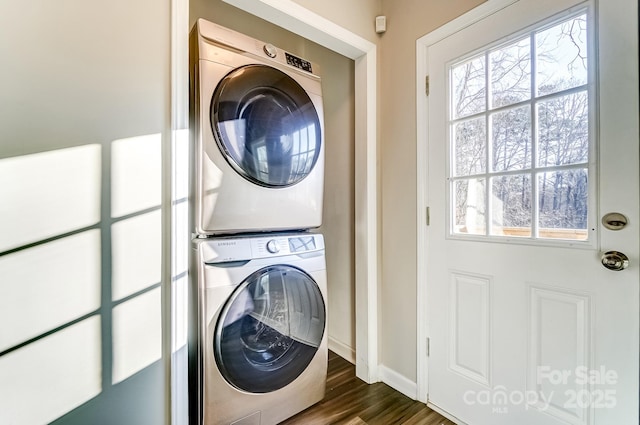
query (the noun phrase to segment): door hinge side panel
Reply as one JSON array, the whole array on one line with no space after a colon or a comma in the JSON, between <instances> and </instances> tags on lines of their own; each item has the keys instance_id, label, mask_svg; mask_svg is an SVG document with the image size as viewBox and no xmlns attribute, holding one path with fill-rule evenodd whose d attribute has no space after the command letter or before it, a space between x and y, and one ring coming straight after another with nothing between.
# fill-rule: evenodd
<instances>
[{"instance_id":1,"label":"door hinge side panel","mask_svg":"<svg viewBox=\"0 0 640 425\"><path fill-rule=\"evenodd\" d=\"M426 209L426 225L429 226L430 224L430 207L427 206Z\"/></svg>"},{"instance_id":2,"label":"door hinge side panel","mask_svg":"<svg viewBox=\"0 0 640 425\"><path fill-rule=\"evenodd\" d=\"M429 75L426 75L425 78L425 92L428 97L429 95Z\"/></svg>"}]
</instances>

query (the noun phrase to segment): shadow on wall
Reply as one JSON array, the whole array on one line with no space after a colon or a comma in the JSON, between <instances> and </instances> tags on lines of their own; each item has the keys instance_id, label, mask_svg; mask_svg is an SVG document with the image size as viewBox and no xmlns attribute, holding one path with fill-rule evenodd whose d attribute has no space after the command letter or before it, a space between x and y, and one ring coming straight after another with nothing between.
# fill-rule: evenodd
<instances>
[{"instance_id":1,"label":"shadow on wall","mask_svg":"<svg viewBox=\"0 0 640 425\"><path fill-rule=\"evenodd\" d=\"M54 423L156 424L164 422L164 369L162 359L162 317L161 134L153 134L114 141L106 145L93 144L0 160L0 284L0 423L12 425Z\"/></svg>"}]
</instances>

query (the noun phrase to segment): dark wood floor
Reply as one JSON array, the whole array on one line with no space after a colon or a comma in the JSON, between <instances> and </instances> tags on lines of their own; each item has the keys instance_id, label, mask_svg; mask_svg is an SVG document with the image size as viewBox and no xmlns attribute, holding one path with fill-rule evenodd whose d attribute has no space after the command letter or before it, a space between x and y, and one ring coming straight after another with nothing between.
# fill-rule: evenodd
<instances>
[{"instance_id":1,"label":"dark wood floor","mask_svg":"<svg viewBox=\"0 0 640 425\"><path fill-rule=\"evenodd\" d=\"M317 404L282 423L288 425L300 424L309 425L327 425L331 424L350 425L391 425L396 424L419 425L456 425L451 421L446 419L422 403L412 400L383 383L368 385L361 380L355 377L355 366L333 353L329 351L329 359L327 385L325 398Z\"/></svg>"}]
</instances>

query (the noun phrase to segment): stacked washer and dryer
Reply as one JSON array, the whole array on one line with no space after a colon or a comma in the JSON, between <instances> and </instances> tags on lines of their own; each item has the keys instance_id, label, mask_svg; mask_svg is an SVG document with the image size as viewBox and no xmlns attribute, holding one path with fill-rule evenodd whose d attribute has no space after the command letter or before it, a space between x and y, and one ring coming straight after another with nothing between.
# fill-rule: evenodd
<instances>
[{"instance_id":1,"label":"stacked washer and dryer","mask_svg":"<svg viewBox=\"0 0 640 425\"><path fill-rule=\"evenodd\" d=\"M190 108L192 135L191 227L193 232L190 266L193 311L190 343L191 423L201 425L266 425L276 424L316 403L324 397L327 366L326 304L327 288L323 236L313 232L322 222L324 166L323 111L320 79L314 64L280 49L200 18L190 35Z\"/></svg>"}]
</instances>

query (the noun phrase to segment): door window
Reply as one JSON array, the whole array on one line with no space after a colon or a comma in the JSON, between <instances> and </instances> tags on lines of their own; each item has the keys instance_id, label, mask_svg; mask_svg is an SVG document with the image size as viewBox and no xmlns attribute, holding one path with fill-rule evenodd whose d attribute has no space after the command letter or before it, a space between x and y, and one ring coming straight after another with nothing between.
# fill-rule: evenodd
<instances>
[{"instance_id":1,"label":"door window","mask_svg":"<svg viewBox=\"0 0 640 425\"><path fill-rule=\"evenodd\" d=\"M538 239L588 240L589 205L594 194L588 179L593 175L592 165L593 113L590 104L593 89L589 82L590 52L587 13L583 10L577 14L518 36L502 44L484 49L449 65L449 114L451 235L476 235Z\"/></svg>"},{"instance_id":2,"label":"door window","mask_svg":"<svg viewBox=\"0 0 640 425\"><path fill-rule=\"evenodd\" d=\"M228 162L242 176L252 182L267 187L284 187L296 184L311 172L319 156L321 144L321 128L316 109L305 90L290 76L274 68L263 65L249 65L234 70L221 81L215 91L212 99L210 119L216 141Z\"/></svg>"},{"instance_id":3,"label":"door window","mask_svg":"<svg viewBox=\"0 0 640 425\"><path fill-rule=\"evenodd\" d=\"M282 388L297 378L307 367L312 360L322 340L325 324L325 305L319 288L309 275L292 266L277 265L262 269L249 276L234 292L224 307L217 322L213 347L216 361L222 374L230 384L242 390L255 393L266 393Z\"/></svg>"}]
</instances>

